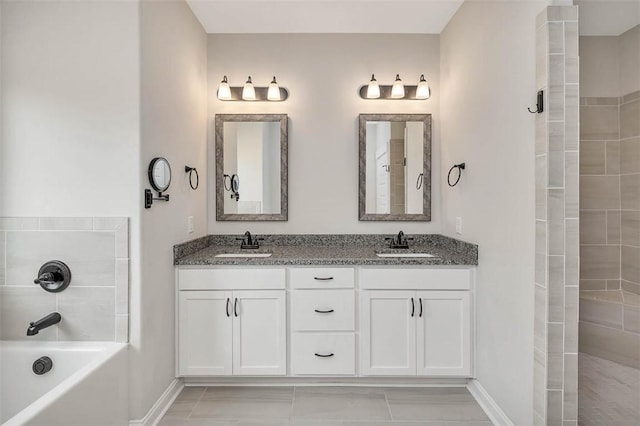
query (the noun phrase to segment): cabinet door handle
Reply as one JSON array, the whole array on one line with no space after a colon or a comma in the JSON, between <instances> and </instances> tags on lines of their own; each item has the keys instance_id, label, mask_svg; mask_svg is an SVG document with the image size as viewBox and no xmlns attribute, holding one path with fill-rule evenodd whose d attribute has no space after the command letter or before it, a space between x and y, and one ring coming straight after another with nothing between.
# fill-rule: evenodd
<instances>
[{"instance_id":1,"label":"cabinet door handle","mask_svg":"<svg viewBox=\"0 0 640 426\"><path fill-rule=\"evenodd\" d=\"M323 358L327 358L335 356L334 355L334 353L327 354L323 354L315 353L315 356Z\"/></svg>"},{"instance_id":2,"label":"cabinet door handle","mask_svg":"<svg viewBox=\"0 0 640 426\"><path fill-rule=\"evenodd\" d=\"M235 317L238 317L238 313L237 309L238 305L238 298L235 298L234 305L234 313Z\"/></svg>"},{"instance_id":3,"label":"cabinet door handle","mask_svg":"<svg viewBox=\"0 0 640 426\"><path fill-rule=\"evenodd\" d=\"M419 318L420 317L422 317L423 313L423 302L421 297L419 300L420 308Z\"/></svg>"},{"instance_id":4,"label":"cabinet door handle","mask_svg":"<svg viewBox=\"0 0 640 426\"><path fill-rule=\"evenodd\" d=\"M227 317L230 317L229 306L230 302L230 298L227 298L226 303L226 313Z\"/></svg>"},{"instance_id":5,"label":"cabinet door handle","mask_svg":"<svg viewBox=\"0 0 640 426\"><path fill-rule=\"evenodd\" d=\"M334 279L334 277L314 277L314 280L323 281L329 281Z\"/></svg>"},{"instance_id":6,"label":"cabinet door handle","mask_svg":"<svg viewBox=\"0 0 640 426\"><path fill-rule=\"evenodd\" d=\"M411 317L414 317L415 313L415 306L414 299L412 296L411 300L412 306Z\"/></svg>"},{"instance_id":7,"label":"cabinet door handle","mask_svg":"<svg viewBox=\"0 0 640 426\"><path fill-rule=\"evenodd\" d=\"M334 309L326 310L321 310L315 309L314 311L317 313L322 313L324 314L329 313L333 313L334 311Z\"/></svg>"}]
</instances>

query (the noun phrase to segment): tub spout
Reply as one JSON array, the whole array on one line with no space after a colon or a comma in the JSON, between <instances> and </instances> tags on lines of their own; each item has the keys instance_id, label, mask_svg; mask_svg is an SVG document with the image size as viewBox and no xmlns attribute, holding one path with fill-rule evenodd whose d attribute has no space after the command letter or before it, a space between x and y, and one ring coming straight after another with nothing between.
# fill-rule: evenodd
<instances>
[{"instance_id":1,"label":"tub spout","mask_svg":"<svg viewBox=\"0 0 640 426\"><path fill-rule=\"evenodd\" d=\"M56 324L61 321L61 316L58 312L54 312L34 322L31 322L29 326L27 332L27 336L37 335L39 332L41 330Z\"/></svg>"}]
</instances>

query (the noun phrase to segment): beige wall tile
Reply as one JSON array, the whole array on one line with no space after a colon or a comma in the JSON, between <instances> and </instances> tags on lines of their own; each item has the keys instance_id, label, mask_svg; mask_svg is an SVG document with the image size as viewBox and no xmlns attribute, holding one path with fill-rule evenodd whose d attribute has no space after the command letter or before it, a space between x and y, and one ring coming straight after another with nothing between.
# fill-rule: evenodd
<instances>
[{"instance_id":1,"label":"beige wall tile","mask_svg":"<svg viewBox=\"0 0 640 426\"><path fill-rule=\"evenodd\" d=\"M640 172L635 174L623 175L620 176L621 206L623 210L640 210Z\"/></svg>"},{"instance_id":2,"label":"beige wall tile","mask_svg":"<svg viewBox=\"0 0 640 426\"><path fill-rule=\"evenodd\" d=\"M579 54L578 43L579 39L578 34L578 22L564 22L564 26L565 56L569 58L578 58Z\"/></svg>"},{"instance_id":3,"label":"beige wall tile","mask_svg":"<svg viewBox=\"0 0 640 426\"><path fill-rule=\"evenodd\" d=\"M585 97L580 100L583 100L580 105L599 106L619 106L619 97Z\"/></svg>"},{"instance_id":4,"label":"beige wall tile","mask_svg":"<svg viewBox=\"0 0 640 426\"><path fill-rule=\"evenodd\" d=\"M563 413L563 417L565 421L570 420L574 421L577 420L578 402L578 364L577 353L572 354L564 354L564 377L563 384L564 388L563 399L564 404Z\"/></svg>"},{"instance_id":5,"label":"beige wall tile","mask_svg":"<svg viewBox=\"0 0 640 426\"><path fill-rule=\"evenodd\" d=\"M624 325L624 330L629 332L640 333L640 308L635 306L623 305Z\"/></svg>"},{"instance_id":6,"label":"beige wall tile","mask_svg":"<svg viewBox=\"0 0 640 426\"><path fill-rule=\"evenodd\" d=\"M576 152L565 152L565 218L579 218L579 154Z\"/></svg>"},{"instance_id":7,"label":"beige wall tile","mask_svg":"<svg viewBox=\"0 0 640 426\"><path fill-rule=\"evenodd\" d=\"M563 367L564 355L560 353L547 354L547 389L558 390L562 390L563 386Z\"/></svg>"},{"instance_id":8,"label":"beige wall tile","mask_svg":"<svg viewBox=\"0 0 640 426\"><path fill-rule=\"evenodd\" d=\"M611 175L616 175L620 174L620 141L606 141L606 174Z\"/></svg>"},{"instance_id":9,"label":"beige wall tile","mask_svg":"<svg viewBox=\"0 0 640 426\"><path fill-rule=\"evenodd\" d=\"M628 211L626 210L621 212L621 229L622 237L621 241L623 245L634 246L640 246L640 210Z\"/></svg>"},{"instance_id":10,"label":"beige wall tile","mask_svg":"<svg viewBox=\"0 0 640 426\"><path fill-rule=\"evenodd\" d=\"M565 55L565 80L566 84L577 84L579 81L579 57L570 57Z\"/></svg>"},{"instance_id":11,"label":"beige wall tile","mask_svg":"<svg viewBox=\"0 0 640 426\"><path fill-rule=\"evenodd\" d=\"M580 251L579 234L579 219L565 219L565 226L565 286L579 286L580 271L579 256Z\"/></svg>"},{"instance_id":12,"label":"beige wall tile","mask_svg":"<svg viewBox=\"0 0 640 426\"><path fill-rule=\"evenodd\" d=\"M548 134L547 127L546 115L544 114L536 114L536 120L535 118L536 127L535 132L536 136L535 149L535 155L547 154L548 148L548 143L547 138Z\"/></svg>"},{"instance_id":13,"label":"beige wall tile","mask_svg":"<svg viewBox=\"0 0 640 426\"><path fill-rule=\"evenodd\" d=\"M621 280L608 280L606 281L607 285L607 290L619 290L621 287Z\"/></svg>"},{"instance_id":14,"label":"beige wall tile","mask_svg":"<svg viewBox=\"0 0 640 426\"><path fill-rule=\"evenodd\" d=\"M564 122L554 122L549 124L549 143L548 166L548 171L549 175L548 180L548 187L553 188L553 187L558 188L564 187L564 161Z\"/></svg>"},{"instance_id":15,"label":"beige wall tile","mask_svg":"<svg viewBox=\"0 0 640 426\"><path fill-rule=\"evenodd\" d=\"M574 6L548 6L547 9L547 22L562 21L577 21L578 17L578 7Z\"/></svg>"},{"instance_id":16,"label":"beige wall tile","mask_svg":"<svg viewBox=\"0 0 640 426\"><path fill-rule=\"evenodd\" d=\"M580 335L579 339L580 351L597 356L635 368L640 368L640 335L606 327L588 322L581 322L579 327Z\"/></svg>"},{"instance_id":17,"label":"beige wall tile","mask_svg":"<svg viewBox=\"0 0 640 426\"><path fill-rule=\"evenodd\" d=\"M563 22L553 22L548 24L548 52L550 55L557 54L564 54L564 26Z\"/></svg>"},{"instance_id":18,"label":"beige wall tile","mask_svg":"<svg viewBox=\"0 0 640 426\"><path fill-rule=\"evenodd\" d=\"M4 231L0 231L0 286L5 285L5 233Z\"/></svg>"},{"instance_id":19,"label":"beige wall tile","mask_svg":"<svg viewBox=\"0 0 640 426\"><path fill-rule=\"evenodd\" d=\"M539 350L546 353L547 343L547 332L546 328L547 320L547 293L546 289L536 284L534 288L534 347Z\"/></svg>"},{"instance_id":20,"label":"beige wall tile","mask_svg":"<svg viewBox=\"0 0 640 426\"><path fill-rule=\"evenodd\" d=\"M606 211L588 211L582 210L580 213L580 244L606 244L607 232Z\"/></svg>"},{"instance_id":21,"label":"beige wall tile","mask_svg":"<svg viewBox=\"0 0 640 426\"><path fill-rule=\"evenodd\" d=\"M636 100L620 106L620 138L623 139L631 137L640 136L640 100Z\"/></svg>"},{"instance_id":22,"label":"beige wall tile","mask_svg":"<svg viewBox=\"0 0 640 426\"><path fill-rule=\"evenodd\" d=\"M546 242L547 233L546 228L546 221L536 220L536 240L535 245L536 243L535 252L538 253L546 253L547 249Z\"/></svg>"},{"instance_id":23,"label":"beige wall tile","mask_svg":"<svg viewBox=\"0 0 640 426\"><path fill-rule=\"evenodd\" d=\"M564 239L565 234L564 230L565 224L565 210L564 189L548 189L548 196L549 201L548 208L548 255L563 255L565 250Z\"/></svg>"},{"instance_id":24,"label":"beige wall tile","mask_svg":"<svg viewBox=\"0 0 640 426\"><path fill-rule=\"evenodd\" d=\"M113 288L94 288L70 287L58 295L58 308L63 320L60 324L59 336L61 340L68 340L113 341L115 337L116 320L115 315L115 293Z\"/></svg>"},{"instance_id":25,"label":"beige wall tile","mask_svg":"<svg viewBox=\"0 0 640 426\"><path fill-rule=\"evenodd\" d=\"M581 140L619 140L618 125L618 106L599 106L597 107L583 106L580 109L580 136Z\"/></svg>"},{"instance_id":26,"label":"beige wall tile","mask_svg":"<svg viewBox=\"0 0 640 426\"><path fill-rule=\"evenodd\" d=\"M579 142L579 85L577 84L569 85L565 85L565 149L574 151L578 150Z\"/></svg>"},{"instance_id":27,"label":"beige wall tile","mask_svg":"<svg viewBox=\"0 0 640 426\"><path fill-rule=\"evenodd\" d=\"M535 283L541 286L546 288L547 284L547 255L544 253L536 253L535 258L536 258L535 263L535 273L534 271L535 279Z\"/></svg>"},{"instance_id":28,"label":"beige wall tile","mask_svg":"<svg viewBox=\"0 0 640 426\"><path fill-rule=\"evenodd\" d=\"M629 139L621 140L621 164L620 171L622 174L635 173L640 173L640 137L636 137Z\"/></svg>"},{"instance_id":29,"label":"beige wall tile","mask_svg":"<svg viewBox=\"0 0 640 426\"><path fill-rule=\"evenodd\" d=\"M593 210L620 209L620 179L616 176L581 176L580 181L580 208Z\"/></svg>"},{"instance_id":30,"label":"beige wall tile","mask_svg":"<svg viewBox=\"0 0 640 426\"><path fill-rule=\"evenodd\" d=\"M56 311L56 299L55 294L45 292L38 286L31 285L27 287L4 286L0 288L0 336L2 340L26 340L26 332L30 322L36 321L49 314ZM43 330L37 335L29 337L29 340L57 340L58 326L53 326Z\"/></svg>"},{"instance_id":31,"label":"beige wall tile","mask_svg":"<svg viewBox=\"0 0 640 426\"><path fill-rule=\"evenodd\" d=\"M551 54L548 59L549 63L549 88L564 88L565 80L565 66L564 55L561 54L557 55ZM550 46L552 43L552 38L550 33ZM563 44L563 40L561 38L558 43ZM549 24L550 28L555 24ZM562 31L562 28L559 29Z\"/></svg>"},{"instance_id":32,"label":"beige wall tile","mask_svg":"<svg viewBox=\"0 0 640 426\"><path fill-rule=\"evenodd\" d=\"M621 103L627 103L637 99L640 99L640 90L623 95L621 99Z\"/></svg>"},{"instance_id":33,"label":"beige wall tile","mask_svg":"<svg viewBox=\"0 0 640 426\"><path fill-rule=\"evenodd\" d=\"M93 230L93 218L89 217L85 218L66 218L61 217L57 218L39 218L39 230Z\"/></svg>"},{"instance_id":34,"label":"beige wall tile","mask_svg":"<svg viewBox=\"0 0 640 426\"><path fill-rule=\"evenodd\" d=\"M586 141L584 140L580 142L580 175L603 175L606 171L606 145L604 141Z\"/></svg>"},{"instance_id":35,"label":"beige wall tile","mask_svg":"<svg viewBox=\"0 0 640 426\"><path fill-rule=\"evenodd\" d=\"M548 294L548 321L553 322L562 322L564 319L564 256L549 256L548 259L549 279Z\"/></svg>"},{"instance_id":36,"label":"beige wall tile","mask_svg":"<svg viewBox=\"0 0 640 426\"><path fill-rule=\"evenodd\" d=\"M546 358L545 354L534 348L534 376L533 380L534 384L534 411L543 412L545 411L546 392L546 373Z\"/></svg>"},{"instance_id":37,"label":"beige wall tile","mask_svg":"<svg viewBox=\"0 0 640 426\"><path fill-rule=\"evenodd\" d=\"M548 112L548 119L551 121L564 121L564 86L555 86L550 83L550 87L548 89Z\"/></svg>"},{"instance_id":38,"label":"beige wall tile","mask_svg":"<svg viewBox=\"0 0 640 426\"><path fill-rule=\"evenodd\" d=\"M580 321L586 321L618 329L622 329L622 304L618 303L612 303L596 300L581 298L579 313Z\"/></svg>"},{"instance_id":39,"label":"beige wall tile","mask_svg":"<svg viewBox=\"0 0 640 426\"><path fill-rule=\"evenodd\" d=\"M621 236L621 212L618 210L611 211L607 211L607 244L620 244Z\"/></svg>"},{"instance_id":40,"label":"beige wall tile","mask_svg":"<svg viewBox=\"0 0 640 426\"><path fill-rule=\"evenodd\" d=\"M583 291L606 290L607 287L606 280L581 279L580 282L580 290Z\"/></svg>"},{"instance_id":41,"label":"beige wall tile","mask_svg":"<svg viewBox=\"0 0 640 426\"><path fill-rule=\"evenodd\" d=\"M577 353L578 349L578 331L579 289L576 287L565 287L565 307L564 330L564 353Z\"/></svg>"},{"instance_id":42,"label":"beige wall tile","mask_svg":"<svg viewBox=\"0 0 640 426\"><path fill-rule=\"evenodd\" d=\"M624 291L640 295L640 284L631 282L625 280L621 280L621 289Z\"/></svg>"},{"instance_id":43,"label":"beige wall tile","mask_svg":"<svg viewBox=\"0 0 640 426\"><path fill-rule=\"evenodd\" d=\"M615 279L619 278L620 272L620 250L618 246L581 246L580 263L581 278L586 279Z\"/></svg>"},{"instance_id":44,"label":"beige wall tile","mask_svg":"<svg viewBox=\"0 0 640 426\"><path fill-rule=\"evenodd\" d=\"M547 323L547 331L548 345L547 354L562 354L564 346L563 329L563 323L562 322L558 323Z\"/></svg>"},{"instance_id":45,"label":"beige wall tile","mask_svg":"<svg viewBox=\"0 0 640 426\"><path fill-rule=\"evenodd\" d=\"M562 391L550 390L547 393L547 425L560 425L562 422Z\"/></svg>"},{"instance_id":46,"label":"beige wall tile","mask_svg":"<svg viewBox=\"0 0 640 426\"><path fill-rule=\"evenodd\" d=\"M640 283L640 247L622 246L621 263L621 275L624 280L636 283Z\"/></svg>"}]
</instances>

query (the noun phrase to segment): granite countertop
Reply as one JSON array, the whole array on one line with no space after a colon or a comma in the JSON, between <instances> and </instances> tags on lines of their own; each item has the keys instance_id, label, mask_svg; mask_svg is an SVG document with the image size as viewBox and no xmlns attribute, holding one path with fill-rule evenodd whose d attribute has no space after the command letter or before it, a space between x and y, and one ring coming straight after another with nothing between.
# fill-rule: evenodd
<instances>
[{"instance_id":1,"label":"granite countertop","mask_svg":"<svg viewBox=\"0 0 640 426\"><path fill-rule=\"evenodd\" d=\"M384 239L392 235L351 235L347 234L333 235L257 235L264 239L257 250L241 250L239 241L235 240L239 235L211 235L174 246L174 264L178 266L227 265L259 266L266 265L447 265L473 266L478 264L478 249L477 245L435 234L406 235L414 240L409 242L410 249L389 249ZM435 256L430 258L408 257L402 258L392 257L380 258L375 253L428 253ZM272 253L271 257L242 258L234 257L219 258L214 256L227 253Z\"/></svg>"}]
</instances>

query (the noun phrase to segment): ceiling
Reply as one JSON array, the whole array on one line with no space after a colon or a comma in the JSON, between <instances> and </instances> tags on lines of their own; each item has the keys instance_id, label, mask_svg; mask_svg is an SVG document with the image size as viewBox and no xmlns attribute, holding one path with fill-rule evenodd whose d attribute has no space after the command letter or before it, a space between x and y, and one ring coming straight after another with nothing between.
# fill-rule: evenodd
<instances>
[{"instance_id":1,"label":"ceiling","mask_svg":"<svg viewBox=\"0 0 640 426\"><path fill-rule=\"evenodd\" d=\"M640 0L575 0L575 4L579 5L579 32L581 36L589 35L593 36L597 35L606 36L617 36L640 23Z\"/></svg>"},{"instance_id":2,"label":"ceiling","mask_svg":"<svg viewBox=\"0 0 640 426\"><path fill-rule=\"evenodd\" d=\"M453 16L464 0L265 0L186 0L194 13L208 33L408 33L439 34Z\"/></svg>"},{"instance_id":3,"label":"ceiling","mask_svg":"<svg viewBox=\"0 0 640 426\"><path fill-rule=\"evenodd\" d=\"M186 0L194 13L208 33L399 33L440 34L465 0ZM573 0L579 6L580 22L580 35L618 35L640 23L640 0ZM570 0L545 0L549 2L567 1L570 5ZM517 2L527 0L500 0Z\"/></svg>"}]
</instances>

